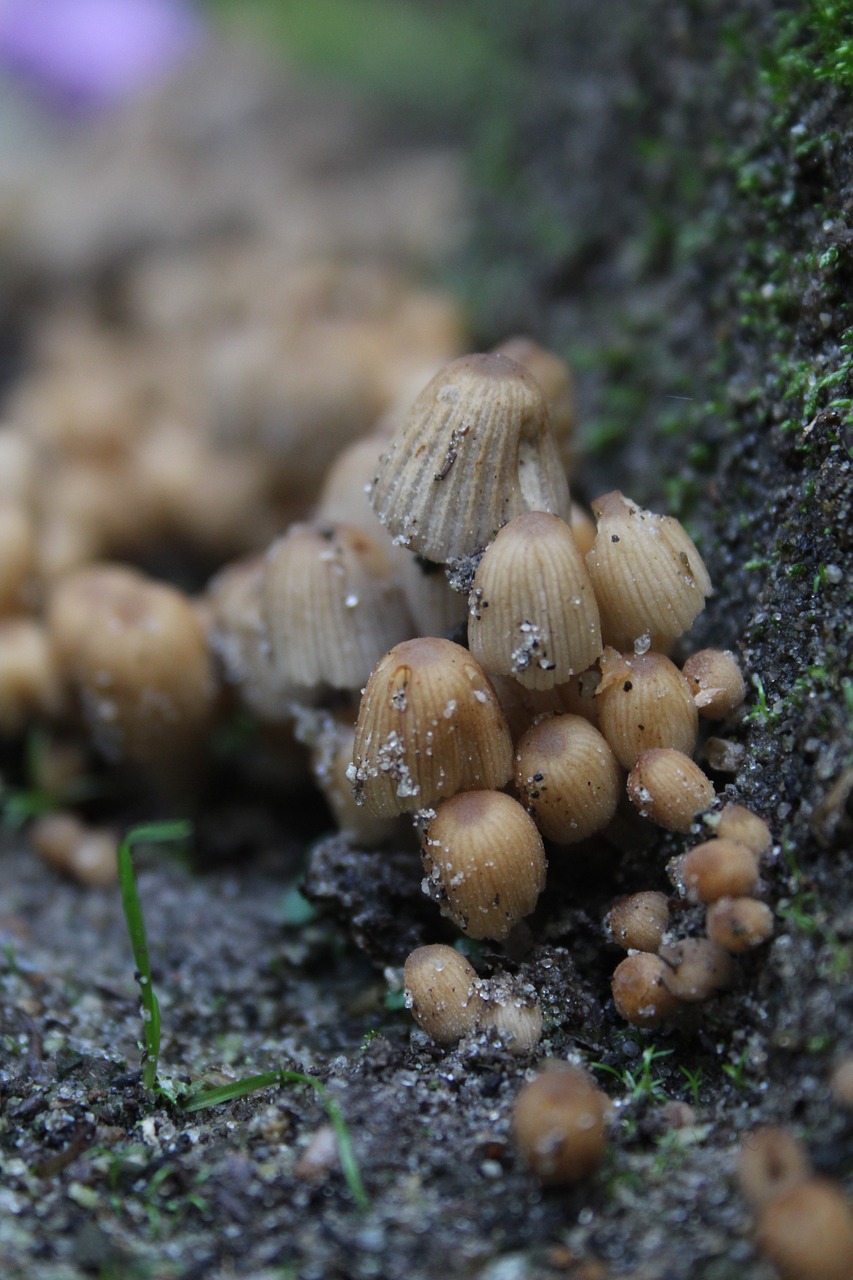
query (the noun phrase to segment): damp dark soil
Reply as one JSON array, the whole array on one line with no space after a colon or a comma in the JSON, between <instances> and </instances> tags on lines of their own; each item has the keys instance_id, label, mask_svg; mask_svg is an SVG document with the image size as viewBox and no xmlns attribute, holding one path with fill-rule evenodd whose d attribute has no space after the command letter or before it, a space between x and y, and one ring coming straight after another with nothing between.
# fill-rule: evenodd
<instances>
[{"instance_id":1,"label":"damp dark soil","mask_svg":"<svg viewBox=\"0 0 853 1280\"><path fill-rule=\"evenodd\" d=\"M599 4L500 4L505 34L518 65L517 98L470 142L478 198L470 245L456 270L484 344L525 328L574 359L581 392L585 496L618 485L633 498L679 511L699 538L717 588L694 637L738 651L751 686L745 712L715 731L718 791L760 811L775 833L762 888L777 917L774 941L742 963L735 988L654 1033L629 1028L613 1010L608 979L620 955L603 940L600 918L616 892L667 887L663 866L684 841L654 836L618 858L594 849L552 854L552 887L528 934L509 955L476 949L480 969L513 968L538 989L546 1035L535 1053L515 1058L485 1035L447 1051L431 1045L399 1005L399 970L411 945L438 938L415 852L365 853L330 835L303 796L280 802L273 818L256 798L239 809L211 798L193 865L153 852L141 856L139 882L163 1024L161 1072L173 1089L293 1068L322 1080L343 1114L370 1203L359 1208L339 1167L322 1099L305 1086L274 1087L192 1115L141 1087L138 996L118 893L69 884L33 858L24 834L5 838L1 857L0 1257L7 1277L258 1278L411 1277L772 1280L752 1241L750 1213L733 1179L738 1143L757 1122L785 1123L805 1141L816 1169L835 1179L853 1180L853 1118L834 1101L827 1083L836 1061L853 1051L853 553L853 379L853 72L837 55L841 38L810 4ZM548 1053L585 1062L617 1105L609 1152L599 1172L576 1188L543 1190L522 1166L509 1138L511 1103L525 1075ZM292 893L303 875L312 905Z\"/></svg>"}]
</instances>

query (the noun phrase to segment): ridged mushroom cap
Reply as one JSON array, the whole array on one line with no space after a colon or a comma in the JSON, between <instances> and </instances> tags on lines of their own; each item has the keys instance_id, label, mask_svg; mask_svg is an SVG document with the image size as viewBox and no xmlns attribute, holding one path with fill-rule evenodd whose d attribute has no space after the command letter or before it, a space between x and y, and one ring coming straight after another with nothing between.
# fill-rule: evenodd
<instances>
[{"instance_id":1,"label":"ridged mushroom cap","mask_svg":"<svg viewBox=\"0 0 853 1280\"><path fill-rule=\"evenodd\" d=\"M401 643L384 656L370 676L360 704L350 779L369 811L379 816L424 810L460 791L503 787L512 772L512 747L508 726L488 678L467 650L445 639L423 637Z\"/></svg>"},{"instance_id":2,"label":"ridged mushroom cap","mask_svg":"<svg viewBox=\"0 0 853 1280\"><path fill-rule=\"evenodd\" d=\"M651 748L670 747L690 756L694 752L698 730L698 713L688 682L671 660L661 653L621 654L609 647L604 650L600 663L602 677L595 694L599 712L599 727L622 765L631 770L642 752Z\"/></svg>"},{"instance_id":3,"label":"ridged mushroom cap","mask_svg":"<svg viewBox=\"0 0 853 1280\"><path fill-rule=\"evenodd\" d=\"M515 783L520 798L543 835L559 844L571 844L584 840L604 828L614 816L621 793L622 774L615 756L603 736L583 717L564 714L544 717L532 726L519 740L515 755Z\"/></svg>"},{"instance_id":4,"label":"ridged mushroom cap","mask_svg":"<svg viewBox=\"0 0 853 1280\"><path fill-rule=\"evenodd\" d=\"M606 643L620 650L629 650L648 636L648 647L664 650L691 626L712 589L710 579L696 547L677 520L644 510L614 490L591 503L598 522L596 540L586 559L601 614L602 630Z\"/></svg>"},{"instance_id":5,"label":"ridged mushroom cap","mask_svg":"<svg viewBox=\"0 0 853 1280\"><path fill-rule=\"evenodd\" d=\"M293 525L267 552L262 605L273 664L284 682L310 689L320 685L346 690L359 689L382 654L412 632L412 623L389 558L380 542L355 525L309 522Z\"/></svg>"},{"instance_id":6,"label":"ridged mushroom cap","mask_svg":"<svg viewBox=\"0 0 853 1280\"><path fill-rule=\"evenodd\" d=\"M221 667L227 683L234 686L242 703L263 721L279 721L288 717L298 689L284 678L273 664L262 612L262 594L266 565L262 555L230 563L212 579L207 588L206 601L209 611L209 644Z\"/></svg>"},{"instance_id":7,"label":"ridged mushroom cap","mask_svg":"<svg viewBox=\"0 0 853 1280\"><path fill-rule=\"evenodd\" d=\"M459 794L439 804L424 834L422 852L426 878L423 888L440 903L441 909L471 938L503 940L520 919L532 912L545 885L546 861L542 839L533 821L518 802L501 791L475 790Z\"/></svg>"},{"instance_id":8,"label":"ridged mushroom cap","mask_svg":"<svg viewBox=\"0 0 853 1280\"><path fill-rule=\"evenodd\" d=\"M439 372L417 397L403 425L380 460L371 495L374 510L396 540L428 559L441 564L470 555L485 547L502 525L525 510L543 510L566 516L569 509L568 485L541 392L533 377L518 363L500 354L474 354L457 359Z\"/></svg>"},{"instance_id":9,"label":"ridged mushroom cap","mask_svg":"<svg viewBox=\"0 0 853 1280\"><path fill-rule=\"evenodd\" d=\"M544 689L565 682L573 674L586 670L602 652L599 612L587 570L568 524L551 513L532 511L520 514L501 529L485 552L476 571L469 601L468 637L471 650L487 671L513 676L526 687Z\"/></svg>"}]
</instances>

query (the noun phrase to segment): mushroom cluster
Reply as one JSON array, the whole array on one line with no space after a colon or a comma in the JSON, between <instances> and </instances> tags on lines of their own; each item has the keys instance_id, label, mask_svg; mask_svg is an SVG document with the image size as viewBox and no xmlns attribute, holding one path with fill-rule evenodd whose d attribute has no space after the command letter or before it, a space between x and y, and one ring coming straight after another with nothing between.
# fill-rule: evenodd
<instances>
[{"instance_id":1,"label":"mushroom cluster","mask_svg":"<svg viewBox=\"0 0 853 1280\"><path fill-rule=\"evenodd\" d=\"M712 590L700 553L677 520L645 510L616 490L592 502L592 516L571 500L565 462L572 456L572 379L565 364L529 340L516 339L489 353L461 356L443 365L404 411L388 413L369 434L346 439L283 534L225 565L196 601L126 565L95 563L64 572L46 569L40 542L47 535L23 500L31 456L19 446L19 492L5 506L11 520L2 594L14 614L29 599L45 601L39 616L14 617L17 646L7 647L7 720L16 731L33 711L80 724L103 757L143 771L168 794L186 796L201 769L209 730L236 701L266 727L274 744L294 733L343 833L363 847L398 839L407 818L421 845L424 890L447 920L471 938L505 943L534 911L546 884L547 862L620 840L629 813L679 835L698 832L700 819L716 825L715 836L671 864L671 876L683 898L707 905L706 937L677 937L666 923L670 905L660 891L635 895L643 924L623 924L629 904L614 905L606 935L629 951L612 980L615 1008L631 1022L649 1026L732 982L735 955L770 936L773 917L754 895L769 833L742 830L729 809L719 815L714 785L695 761L700 720L730 717L745 697L743 679L731 652L705 649L678 663L673 655ZM126 448L114 415L81 410L50 443L83 450L98 466ZM9 431L4 444L22 446L30 437ZM127 436L149 448L150 433ZM302 429L307 453L314 433Z\"/></svg>"},{"instance_id":2,"label":"mushroom cluster","mask_svg":"<svg viewBox=\"0 0 853 1280\"><path fill-rule=\"evenodd\" d=\"M300 516L275 539L224 565L196 600L126 564L89 563L72 571L45 570L41 528L23 502L28 454L19 449L20 492L6 503L11 522L2 594L14 616L18 666L5 680L8 724L17 730L33 710L80 724L103 757L143 771L168 794L186 796L201 770L209 731L236 702L267 728L275 747L290 733L307 749L307 765L341 828L356 847L399 840L407 818L421 846L424 890L447 921L470 938L512 944L546 888L547 863L620 843L631 814L677 835L713 833L669 865L680 898L706 907L705 934L684 937L671 925L672 903L658 888L614 903L604 934L629 952L612 977L614 1008L632 1024L651 1026L732 983L737 955L770 937L773 914L757 897L758 862L771 840L762 820L731 806L721 812L712 781L695 761L700 719L726 720L744 700L744 681L732 653L707 648L679 662L676 651L713 588L699 552L678 520L644 510L617 490L594 500L591 515L571 500L565 462L572 454L571 375L561 360L519 338L492 352L459 357L443 365L404 411L387 413L369 434L347 440L313 487L306 471ZM422 1026L441 1043L487 1026L516 1049L534 1043L543 1025L534 995L487 993L443 962L431 992L450 979L477 994L443 1026L426 1013L422 956L408 996ZM112 417L80 412L83 447L99 462L124 449ZM28 599L44 600L39 619L32 613L18 616ZM6 446L28 439L8 432ZM313 432L302 431L308 455Z\"/></svg>"}]
</instances>

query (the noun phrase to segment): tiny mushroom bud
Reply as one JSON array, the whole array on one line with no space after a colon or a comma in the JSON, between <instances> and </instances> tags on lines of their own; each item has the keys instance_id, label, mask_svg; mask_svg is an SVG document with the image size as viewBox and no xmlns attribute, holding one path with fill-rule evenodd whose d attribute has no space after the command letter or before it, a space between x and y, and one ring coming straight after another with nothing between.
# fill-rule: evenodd
<instances>
[{"instance_id":1,"label":"tiny mushroom bud","mask_svg":"<svg viewBox=\"0 0 853 1280\"><path fill-rule=\"evenodd\" d=\"M611 986L614 1005L621 1016L632 1025L643 1027L654 1027L673 1015L681 1004L678 998L668 990L664 980L667 967L664 961L657 956L647 952L637 952L629 955L619 964L613 974Z\"/></svg>"},{"instance_id":2,"label":"tiny mushroom bud","mask_svg":"<svg viewBox=\"0 0 853 1280\"><path fill-rule=\"evenodd\" d=\"M533 378L521 365L501 354L463 356L442 369L417 397L406 420L380 460L371 495L374 510L395 539L430 560L441 563L471 555L486 546L504 523L526 510L543 510L566 516L569 505L568 486L541 391Z\"/></svg>"},{"instance_id":3,"label":"tiny mushroom bud","mask_svg":"<svg viewBox=\"0 0 853 1280\"><path fill-rule=\"evenodd\" d=\"M694 653L683 665L683 675L687 680L699 712L704 717L711 720L721 720L732 714L743 703L746 691L742 674L735 655L729 650L705 649Z\"/></svg>"},{"instance_id":4,"label":"tiny mushroom bud","mask_svg":"<svg viewBox=\"0 0 853 1280\"><path fill-rule=\"evenodd\" d=\"M346 524L296 523L268 550L262 594L262 608L268 635L272 662L283 681L311 690L323 685L342 690L358 690L384 651L411 633L411 621L389 558L382 544L363 530Z\"/></svg>"},{"instance_id":5,"label":"tiny mushroom bud","mask_svg":"<svg viewBox=\"0 0 853 1280\"><path fill-rule=\"evenodd\" d=\"M691 626L711 591L710 577L698 552L677 520L645 511L614 490L591 504L599 522L595 545L586 557L600 609L605 642L626 651L648 638L649 648L666 649Z\"/></svg>"},{"instance_id":6,"label":"tiny mushroom bud","mask_svg":"<svg viewBox=\"0 0 853 1280\"><path fill-rule=\"evenodd\" d=\"M453 1044L476 1027L483 1009L480 991L480 981L472 965L454 948L441 944L433 944L418 948L409 955L404 966L403 977L407 1006L418 1024L439 1045Z\"/></svg>"},{"instance_id":7,"label":"tiny mushroom bud","mask_svg":"<svg viewBox=\"0 0 853 1280\"><path fill-rule=\"evenodd\" d=\"M482 984L483 1010L480 1024L483 1029L492 1028L498 1038L513 1054L524 1054L535 1048L541 1039L543 1028L542 1012L533 990L517 979L502 974Z\"/></svg>"},{"instance_id":8,"label":"tiny mushroom bud","mask_svg":"<svg viewBox=\"0 0 853 1280\"><path fill-rule=\"evenodd\" d=\"M697 816L709 808L714 799L714 786L699 767L685 754L670 748L655 748L642 753L633 767L627 782L628 797L641 815L667 830L680 833L689 833Z\"/></svg>"},{"instance_id":9,"label":"tiny mushroom bud","mask_svg":"<svg viewBox=\"0 0 853 1280\"><path fill-rule=\"evenodd\" d=\"M491 683L467 650L445 639L422 637L399 644L383 657L372 673L362 697L355 737L354 761L347 775L369 811L379 817L423 810L460 791L503 787L512 772L512 746L508 728Z\"/></svg>"},{"instance_id":10,"label":"tiny mushroom bud","mask_svg":"<svg viewBox=\"0 0 853 1280\"><path fill-rule=\"evenodd\" d=\"M669 921L669 903L666 895L657 891L644 891L621 897L614 902L605 920L605 929L614 942L629 951L656 952L660 946Z\"/></svg>"},{"instance_id":11,"label":"tiny mushroom bud","mask_svg":"<svg viewBox=\"0 0 853 1280\"><path fill-rule=\"evenodd\" d=\"M678 999L687 1002L703 1001L719 990L730 986L735 975L734 963L729 953L708 938L686 938L678 942L662 946L658 955L664 961L663 980L668 991Z\"/></svg>"},{"instance_id":12,"label":"tiny mushroom bud","mask_svg":"<svg viewBox=\"0 0 853 1280\"><path fill-rule=\"evenodd\" d=\"M546 863L542 840L532 820L517 801L498 791L467 791L440 803L424 834L422 850L425 873L424 890L438 900L444 912L470 937L503 940L519 920L533 911L545 883Z\"/></svg>"},{"instance_id":13,"label":"tiny mushroom bud","mask_svg":"<svg viewBox=\"0 0 853 1280\"><path fill-rule=\"evenodd\" d=\"M670 869L671 878L681 892L694 902L712 903L721 898L749 896L758 884L759 874L756 855L745 846L727 838L719 838L702 843L672 862Z\"/></svg>"},{"instance_id":14,"label":"tiny mushroom bud","mask_svg":"<svg viewBox=\"0 0 853 1280\"><path fill-rule=\"evenodd\" d=\"M756 1242L759 1249L773 1264L782 1280L849 1280L853 1273L853 1213L841 1187L828 1179L813 1177L782 1192L761 1208L756 1225Z\"/></svg>"},{"instance_id":15,"label":"tiny mushroom bud","mask_svg":"<svg viewBox=\"0 0 853 1280\"><path fill-rule=\"evenodd\" d=\"M773 932L773 913L767 905L751 897L727 897L720 898L709 905L706 915L706 930L708 937L731 953L736 954L757 947L769 939Z\"/></svg>"},{"instance_id":16,"label":"tiny mushroom bud","mask_svg":"<svg viewBox=\"0 0 853 1280\"><path fill-rule=\"evenodd\" d=\"M765 821L744 806L731 804L724 807L714 823L717 835L722 838L732 839L749 848L759 857L770 849L772 842L771 833Z\"/></svg>"},{"instance_id":17,"label":"tiny mushroom bud","mask_svg":"<svg viewBox=\"0 0 853 1280\"><path fill-rule=\"evenodd\" d=\"M573 674L587 669L602 651L598 611L589 576L569 526L557 516L539 511L522 513L502 528L487 548L476 571L469 601L468 637L471 651L487 671L513 676L525 686L542 690L564 682Z\"/></svg>"},{"instance_id":18,"label":"tiny mushroom bud","mask_svg":"<svg viewBox=\"0 0 853 1280\"><path fill-rule=\"evenodd\" d=\"M581 716L560 715L543 718L524 734L518 743L515 756L515 780L520 799L544 835L558 844L571 844L584 840L607 826L616 811L622 783L622 775L615 757L601 734Z\"/></svg>"},{"instance_id":19,"label":"tiny mushroom bud","mask_svg":"<svg viewBox=\"0 0 853 1280\"><path fill-rule=\"evenodd\" d=\"M47 864L78 881L92 887L108 887L117 881L117 839L115 834L105 829L86 826L76 815L69 812L57 812L37 818L30 829L29 839L34 850Z\"/></svg>"},{"instance_id":20,"label":"tiny mushroom bud","mask_svg":"<svg viewBox=\"0 0 853 1280\"><path fill-rule=\"evenodd\" d=\"M548 1062L539 1074L523 1086L516 1099L512 1120L515 1141L525 1162L543 1183L556 1185L576 1182L590 1175L600 1163L606 1147L606 1125L610 1107L608 1098L583 1069L555 1060Z\"/></svg>"},{"instance_id":21,"label":"tiny mushroom bud","mask_svg":"<svg viewBox=\"0 0 853 1280\"><path fill-rule=\"evenodd\" d=\"M687 682L676 666L665 656L659 653L621 654L609 647L604 650L600 663L602 677L595 694L599 709L599 727L622 765L630 771L643 751L663 747L672 748L690 756L695 749L698 726L697 710Z\"/></svg>"}]
</instances>

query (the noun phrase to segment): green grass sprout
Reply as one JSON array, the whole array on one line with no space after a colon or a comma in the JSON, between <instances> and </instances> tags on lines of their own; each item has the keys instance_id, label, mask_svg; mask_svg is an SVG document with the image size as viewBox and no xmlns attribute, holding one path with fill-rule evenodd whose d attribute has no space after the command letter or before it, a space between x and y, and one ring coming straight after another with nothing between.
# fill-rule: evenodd
<instances>
[{"instance_id":1,"label":"green grass sprout","mask_svg":"<svg viewBox=\"0 0 853 1280\"><path fill-rule=\"evenodd\" d=\"M136 968L136 977L140 988L144 1037L143 1070L142 1075L144 1088L149 1092L156 1092L160 1044L160 1018L159 1005L153 986L146 930L136 880L133 858L133 848L138 845L165 843L187 840L193 828L189 821L173 821L138 826L130 830L119 845L117 857L121 897Z\"/></svg>"},{"instance_id":2,"label":"green grass sprout","mask_svg":"<svg viewBox=\"0 0 853 1280\"><path fill-rule=\"evenodd\" d=\"M146 930L137 884L132 851L136 846L177 842L187 840L192 832L192 823L178 820L135 827L126 834L118 849L119 886L141 994L144 1040L142 1080L145 1090L171 1103L187 1114L228 1102L265 1088L303 1083L319 1095L335 1134L342 1173L355 1203L362 1212L369 1208L369 1200L361 1176L348 1129L341 1110L322 1082L306 1074L290 1070L278 1070L242 1078L211 1089L175 1091L169 1081L157 1079L161 1036L159 1004L153 984Z\"/></svg>"},{"instance_id":3,"label":"green grass sprout","mask_svg":"<svg viewBox=\"0 0 853 1280\"><path fill-rule=\"evenodd\" d=\"M321 1100L335 1134L341 1167L346 1182L355 1203L363 1212L369 1208L369 1199L365 1190L347 1126L340 1108L322 1082L304 1073L288 1070L268 1072L234 1081L222 1086L196 1093L190 1092L179 1099L181 1110L188 1113L197 1111L242 1097L258 1090L278 1085L303 1084L313 1089Z\"/></svg>"}]
</instances>

